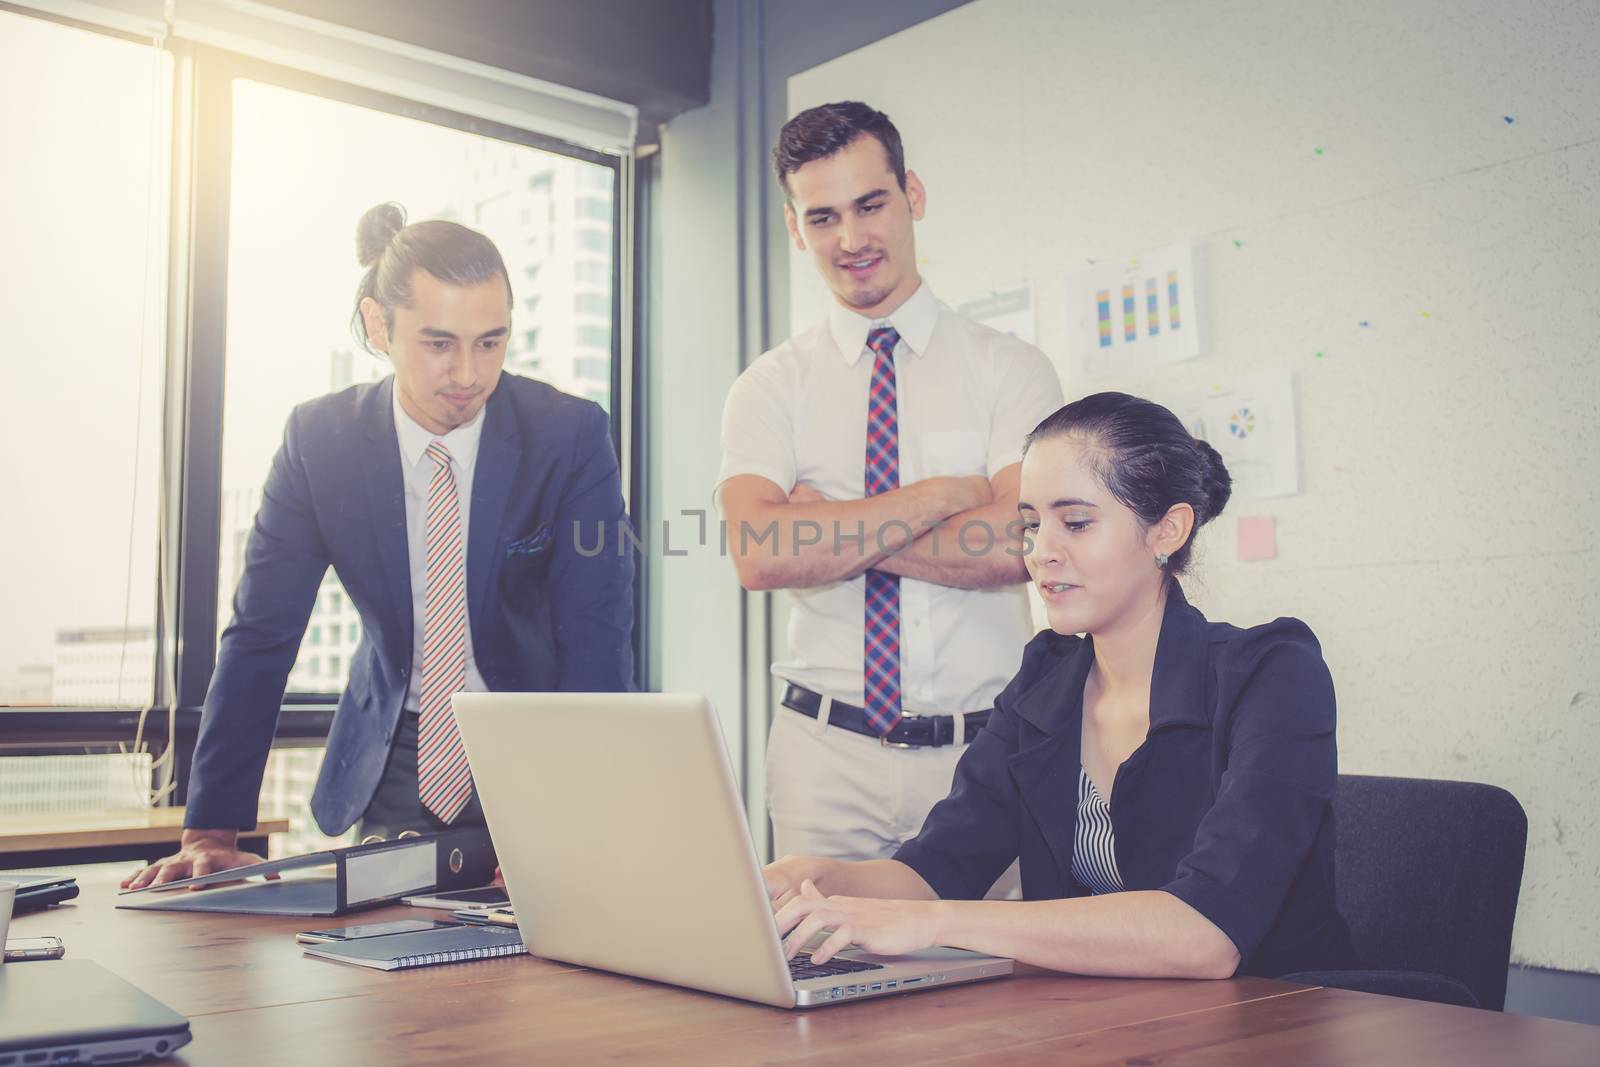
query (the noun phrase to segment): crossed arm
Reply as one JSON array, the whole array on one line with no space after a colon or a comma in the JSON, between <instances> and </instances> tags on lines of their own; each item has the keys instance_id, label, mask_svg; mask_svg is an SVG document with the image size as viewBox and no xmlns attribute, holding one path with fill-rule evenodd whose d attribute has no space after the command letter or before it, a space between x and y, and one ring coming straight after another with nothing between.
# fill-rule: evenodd
<instances>
[{"instance_id":1,"label":"crossed arm","mask_svg":"<svg viewBox=\"0 0 1600 1067\"><path fill-rule=\"evenodd\" d=\"M748 589L806 588L849 579L869 569L961 588L985 588L1025 581L1022 532L1016 511L1020 463L999 471L992 480L978 476L929 478L889 492L857 500L832 501L804 483L789 492L758 474L735 476L722 485L720 499L728 530L728 548L742 584Z\"/></svg>"}]
</instances>

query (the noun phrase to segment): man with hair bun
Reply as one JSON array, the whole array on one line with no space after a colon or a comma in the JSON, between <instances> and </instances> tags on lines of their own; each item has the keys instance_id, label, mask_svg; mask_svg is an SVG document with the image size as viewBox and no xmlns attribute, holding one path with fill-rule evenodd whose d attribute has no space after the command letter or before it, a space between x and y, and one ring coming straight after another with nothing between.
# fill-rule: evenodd
<instances>
[{"instance_id":1,"label":"man with hair bun","mask_svg":"<svg viewBox=\"0 0 1600 1067\"><path fill-rule=\"evenodd\" d=\"M260 861L237 848L238 832L255 826L261 781L285 687L324 574L332 565L363 622L363 634L335 714L310 808L322 830L333 836L357 824L362 837L483 824L483 817L449 703L457 691L622 691L632 688L632 557L616 553L579 553L575 529L614 528L626 517L608 419L601 407L537 381L502 373L513 300L504 261L488 237L449 221L406 223L400 205L382 203L364 214L356 232L362 275L351 326L359 342L393 364L393 375L303 403L293 411L268 476L206 700L193 763L181 850L131 875L123 887L138 888Z\"/></svg>"}]
</instances>

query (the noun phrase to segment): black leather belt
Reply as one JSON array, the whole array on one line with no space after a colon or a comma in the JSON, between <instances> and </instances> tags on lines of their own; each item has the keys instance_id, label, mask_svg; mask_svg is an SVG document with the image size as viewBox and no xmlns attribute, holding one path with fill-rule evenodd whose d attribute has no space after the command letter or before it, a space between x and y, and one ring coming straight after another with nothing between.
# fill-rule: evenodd
<instances>
[{"instance_id":1,"label":"black leather belt","mask_svg":"<svg viewBox=\"0 0 1600 1067\"><path fill-rule=\"evenodd\" d=\"M954 730L955 717L951 715L904 715L887 735L879 735L869 722L862 708L834 700L830 707L828 723L869 737L879 738L884 745L903 748L938 747L955 743ZM787 685L782 703L786 707L813 718L817 718L823 697L818 693L792 683ZM963 714L964 726L962 743L970 743L986 724L992 708Z\"/></svg>"}]
</instances>

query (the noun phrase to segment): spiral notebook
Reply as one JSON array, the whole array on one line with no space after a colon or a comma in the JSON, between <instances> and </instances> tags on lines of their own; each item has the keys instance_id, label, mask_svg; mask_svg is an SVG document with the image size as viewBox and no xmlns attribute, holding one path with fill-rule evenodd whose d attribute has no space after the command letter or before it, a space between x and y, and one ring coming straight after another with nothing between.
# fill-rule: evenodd
<instances>
[{"instance_id":1,"label":"spiral notebook","mask_svg":"<svg viewBox=\"0 0 1600 1067\"><path fill-rule=\"evenodd\" d=\"M493 926L464 926L454 928L439 928L420 932L393 934L311 946L305 949L305 955L384 970L393 970L525 954L527 949L518 929Z\"/></svg>"}]
</instances>

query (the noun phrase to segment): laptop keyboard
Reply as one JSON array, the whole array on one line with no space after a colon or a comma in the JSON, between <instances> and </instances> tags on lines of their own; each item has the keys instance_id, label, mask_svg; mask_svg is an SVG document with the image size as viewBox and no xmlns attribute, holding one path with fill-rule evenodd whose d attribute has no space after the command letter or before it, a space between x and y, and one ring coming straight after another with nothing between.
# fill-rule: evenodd
<instances>
[{"instance_id":1,"label":"laptop keyboard","mask_svg":"<svg viewBox=\"0 0 1600 1067\"><path fill-rule=\"evenodd\" d=\"M824 964L812 964L808 957L804 958L797 957L789 962L790 975L793 981L857 973L874 970L883 969L884 965L862 961L836 958Z\"/></svg>"}]
</instances>

